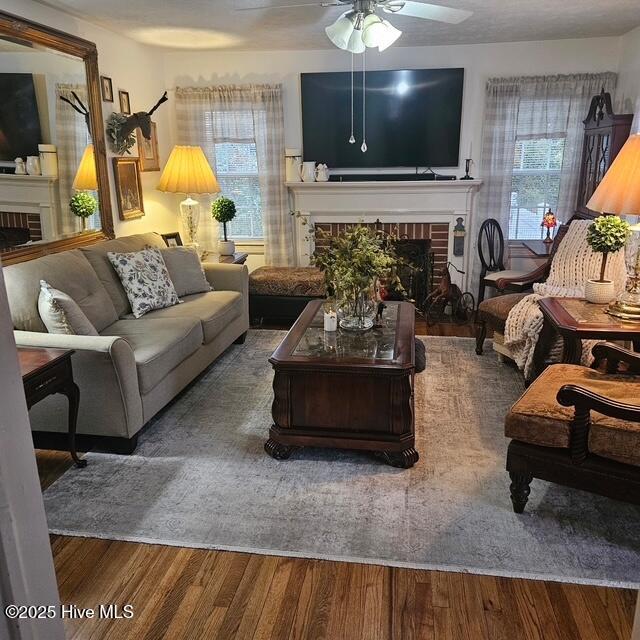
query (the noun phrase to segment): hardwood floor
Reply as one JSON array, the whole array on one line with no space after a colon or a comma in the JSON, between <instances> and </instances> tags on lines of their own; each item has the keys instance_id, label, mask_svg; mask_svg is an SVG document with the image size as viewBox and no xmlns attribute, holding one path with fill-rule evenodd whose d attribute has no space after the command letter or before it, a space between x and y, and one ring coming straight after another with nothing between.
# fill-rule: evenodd
<instances>
[{"instance_id":1,"label":"hardwood floor","mask_svg":"<svg viewBox=\"0 0 640 640\"><path fill-rule=\"evenodd\" d=\"M80 607L96 607L100 604L133 605L134 618L114 620L97 619L67 620L68 640L275 640L280 639L339 640L629 640L636 598L635 591L527 580L256 555L68 537L52 536L52 547L62 602ZM67 453L38 450L37 459L43 489L70 467ZM473 335L473 327L418 324L418 333L436 335Z\"/></svg>"}]
</instances>

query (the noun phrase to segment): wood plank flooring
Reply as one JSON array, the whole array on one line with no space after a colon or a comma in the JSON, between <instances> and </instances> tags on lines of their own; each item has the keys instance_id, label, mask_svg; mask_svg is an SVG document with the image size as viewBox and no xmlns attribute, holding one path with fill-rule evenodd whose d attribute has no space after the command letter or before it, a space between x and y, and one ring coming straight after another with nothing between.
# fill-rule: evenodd
<instances>
[{"instance_id":1,"label":"wood plank flooring","mask_svg":"<svg viewBox=\"0 0 640 640\"><path fill-rule=\"evenodd\" d=\"M80 607L96 607L100 604L133 605L133 619L106 620L102 619L67 620L66 624L68 640L429 640L629 640L636 598L634 591L497 577L406 569L138 544L104 540L51 536L52 546L62 602ZM37 451L37 459L43 489L69 468L68 455L60 452ZM473 328L453 325L428 326L419 322L417 332L435 335L473 335Z\"/></svg>"}]
</instances>

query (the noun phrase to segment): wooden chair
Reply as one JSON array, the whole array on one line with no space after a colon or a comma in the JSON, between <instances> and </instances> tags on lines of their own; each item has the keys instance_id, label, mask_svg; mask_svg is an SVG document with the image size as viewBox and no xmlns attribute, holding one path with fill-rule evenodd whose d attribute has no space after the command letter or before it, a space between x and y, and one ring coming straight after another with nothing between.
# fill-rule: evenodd
<instances>
[{"instance_id":1,"label":"wooden chair","mask_svg":"<svg viewBox=\"0 0 640 640\"><path fill-rule=\"evenodd\" d=\"M510 286L516 286L519 292L498 296L483 301L477 307L476 354L482 355L484 342L489 330L493 331L494 350L503 356L510 357L508 349L503 346L503 336L507 318L512 308L531 291L533 284L545 281L549 274L552 262L562 240L568 231L569 225L574 219L582 219L582 216L573 216L569 222L559 227L547 260L541 265L532 271L523 275L513 276L501 276L495 282L496 288L500 291L508 291Z\"/></svg>"},{"instance_id":2,"label":"wooden chair","mask_svg":"<svg viewBox=\"0 0 640 640\"><path fill-rule=\"evenodd\" d=\"M484 299L487 286L496 289L501 293L506 291L517 292L526 290L526 283L520 282L520 278L527 274L523 271L506 269L504 263L505 244L503 232L498 221L490 217L483 222L480 228L478 239L478 253L481 264L480 281L477 303L478 306ZM501 281L501 286L497 284Z\"/></svg>"},{"instance_id":3,"label":"wooden chair","mask_svg":"<svg viewBox=\"0 0 640 640\"><path fill-rule=\"evenodd\" d=\"M512 439L508 449L506 467L511 479L510 491L514 512L522 513L528 500L531 481L535 478L640 505L640 355L610 343L600 343L593 348L595 361L591 369L580 365L557 364L549 366L531 385L511 409L505 420L505 435ZM624 371L619 367L622 362L625 366Z\"/></svg>"}]
</instances>

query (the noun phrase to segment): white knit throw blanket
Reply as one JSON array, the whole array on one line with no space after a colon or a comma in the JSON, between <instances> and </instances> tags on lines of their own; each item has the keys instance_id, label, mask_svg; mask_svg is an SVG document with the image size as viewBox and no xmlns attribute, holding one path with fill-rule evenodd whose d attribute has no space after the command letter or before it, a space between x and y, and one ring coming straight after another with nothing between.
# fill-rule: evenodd
<instances>
[{"instance_id":1,"label":"white knit throw blanket","mask_svg":"<svg viewBox=\"0 0 640 640\"><path fill-rule=\"evenodd\" d=\"M522 370L527 380L532 379L533 359L535 349L543 324L543 316L538 304L539 299L545 297L583 297L586 279L599 278L602 254L595 253L587 243L587 231L592 221L584 220L577 220L572 222L553 259L549 276L546 282L533 285L534 293L521 300L509 313L505 328L505 342L518 366ZM624 290L626 275L624 249L609 255L605 277L614 281L617 295ZM584 341L583 342L583 364L591 364L591 350L596 341ZM552 361L559 361L561 357L562 343L558 338L552 347L550 356Z\"/></svg>"}]
</instances>

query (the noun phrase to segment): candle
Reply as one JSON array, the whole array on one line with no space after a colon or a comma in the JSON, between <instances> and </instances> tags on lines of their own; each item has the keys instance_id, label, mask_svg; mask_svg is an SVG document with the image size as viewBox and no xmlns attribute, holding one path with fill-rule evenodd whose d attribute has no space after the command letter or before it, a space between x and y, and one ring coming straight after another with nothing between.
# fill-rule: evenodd
<instances>
[{"instance_id":1,"label":"candle","mask_svg":"<svg viewBox=\"0 0 640 640\"><path fill-rule=\"evenodd\" d=\"M470 159L472 158L472 141L470 141L469 148L469 150L467 158Z\"/></svg>"},{"instance_id":2,"label":"candle","mask_svg":"<svg viewBox=\"0 0 640 640\"><path fill-rule=\"evenodd\" d=\"M324 313L324 330L327 332L333 332L337 331L337 315L336 311L329 311Z\"/></svg>"}]
</instances>

